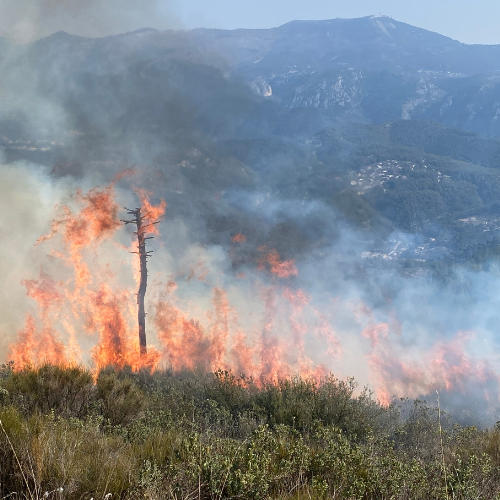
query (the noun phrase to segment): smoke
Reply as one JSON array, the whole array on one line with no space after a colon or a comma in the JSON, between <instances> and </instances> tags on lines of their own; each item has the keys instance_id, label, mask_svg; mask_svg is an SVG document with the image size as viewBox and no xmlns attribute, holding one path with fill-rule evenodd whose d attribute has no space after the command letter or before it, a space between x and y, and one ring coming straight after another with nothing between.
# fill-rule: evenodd
<instances>
[{"instance_id":1,"label":"smoke","mask_svg":"<svg viewBox=\"0 0 500 500\"><path fill-rule=\"evenodd\" d=\"M457 268L455 272L467 286L467 293L441 284L427 276L408 278L398 272L397 261L371 260L365 255L372 246L370 235L350 227L334 210L316 201L303 203L300 210L290 201L239 192L233 201L255 218L265 219L269 225L285 217L306 228L313 219L335 229L335 237L328 238L331 243L312 253L302 253L294 264L278 267L272 274L273 260L267 261L267 248L261 248L259 260L245 254L253 236L235 238L230 246L200 243L200 235L193 232L196 222L190 217L168 214L160 229L163 236L150 245L156 251L150 262L150 286L148 292L148 326L150 346L165 354L163 361L176 367L199 365L212 357L227 369L256 369L258 373L286 375L319 367L340 377L355 376L361 385L368 384L382 401L389 402L392 396L426 397L439 389L443 404L457 413L471 402L483 412L483 424L497 419L499 380L496 329L499 300L494 291L500 287L500 272L496 268L479 273ZM57 237L33 247L40 235L50 233L50 220L60 217L63 203L77 213L79 201L72 196L79 187L85 190L103 182L90 176L76 181L52 179L42 167L20 163L0 167L3 180L0 207L8 216L2 227L3 255L0 278L5 285L1 309L2 352L7 352L7 343L15 339L14 332L22 329L26 311L33 311L33 294L26 296L26 280L32 280L32 287L43 287L46 278L63 293L71 282L71 270L64 261L67 248ZM133 260L128 251L133 235L118 229L112 239L94 248L91 244L82 255L92 274L96 291L88 296L94 300L99 293L105 297L106 312L112 311L113 298L120 298L122 310L130 312L129 331L133 331L133 308L135 288L131 264ZM55 305L54 329L62 318L73 326L84 354L81 359L87 363L95 341L85 333L85 327L70 319L71 306L67 310ZM115 188L117 205L134 206L138 201L128 185L141 179L130 178ZM411 245L412 235L393 233L380 251L387 256L399 240ZM280 361L272 370L264 358L262 366L256 367L262 341L270 354ZM219 308L227 297L226 312ZM107 288L101 291L101 279ZM297 272L280 273L284 269Z\"/></svg>"},{"instance_id":2,"label":"smoke","mask_svg":"<svg viewBox=\"0 0 500 500\"><path fill-rule=\"evenodd\" d=\"M385 402L393 395L417 397L444 387L456 399L466 403L481 394L482 400L498 401L497 317L500 274L496 268L478 273L455 268L456 281L466 284L467 293L439 283L427 274L408 279L392 256L396 247L414 248L419 244L416 237L396 232L387 237L354 229L331 207L322 202L281 197L274 182L264 183L265 170L294 169L296 160L287 163L278 155L271 165L245 164L225 155L212 144L232 136L265 136L278 118L264 100L253 100L242 86L233 86L216 70L192 64L193 53L181 41L160 40L190 63L171 62L153 41L130 37L125 52L118 41L111 49L101 41L86 42L72 49L66 38L11 51L5 64L0 88L0 116L6 154L33 155L35 164L12 162L0 166L0 207L2 211L0 279L3 288L0 309L1 353L7 355L9 343L23 326L26 313L34 311L34 302L26 293L26 282L49 274L55 285L69 283L72 278L65 261L66 246L55 238L34 248L39 236L48 234L62 204L76 209L74 192L106 185L119 171L137 163L137 175L116 187L118 206L136 207L137 200L130 184L149 189L169 204L149 269L151 278L148 294L148 328L152 345L160 350L164 341L179 354L174 360L164 351L164 362L198 362L211 354L227 368L251 367L257 373L286 375L320 366L340 377L355 376L361 384L369 384ZM59 30L94 37L150 26L164 29L178 22L162 2L103 1L71 2L7 0L0 4L0 32L23 44ZM134 318L135 284L129 251L133 236L122 229L96 250L89 244L82 258L95 276L95 287L84 297L113 312L112 293L100 284L129 291L115 296L131 304L129 317ZM85 325L74 323L76 332L88 354L97 339L84 334ZM56 322L71 317L71 308L51 311ZM10 122L25 124L27 132L4 132ZM227 339L227 363L216 339ZM191 361L178 340L184 338L191 347ZM254 109L263 110L264 120L252 122ZM270 359L256 361L263 354L280 362L271 370ZM251 348L257 353L246 366L245 358ZM95 329L107 330L106 323L101 317ZM225 296L228 302L227 312L221 312ZM378 239L378 257L372 252ZM149 55L145 64L141 51Z\"/></svg>"},{"instance_id":3,"label":"smoke","mask_svg":"<svg viewBox=\"0 0 500 500\"><path fill-rule=\"evenodd\" d=\"M0 280L2 284L0 312L1 350L6 354L8 343L12 338L12 332L19 328L30 302L21 282L39 273L41 262L33 258L33 246L39 236L50 230L50 222L54 204L60 199L66 190L63 186L57 184L38 166L31 166L25 163L20 163L13 165L0 165L0 210L4 213L0 231L0 237L2 241L2 258L0 262Z\"/></svg>"},{"instance_id":4,"label":"smoke","mask_svg":"<svg viewBox=\"0 0 500 500\"><path fill-rule=\"evenodd\" d=\"M127 32L146 27L161 29L166 29L179 26L179 22L171 7L171 3L167 0L3 0L0 4L0 35L8 38L18 43L24 44L60 31L65 31L71 34L88 37L101 37L114 34Z\"/></svg>"},{"instance_id":5,"label":"smoke","mask_svg":"<svg viewBox=\"0 0 500 500\"><path fill-rule=\"evenodd\" d=\"M265 218L269 224L284 220L292 221L308 235L313 224L324 227L328 243L315 249L310 247L297 258L298 277L294 278L293 287L305 291L310 297L309 306L316 311L320 311L338 340L342 351L342 356L333 357L313 335L307 335L307 351L317 364L324 364L338 376L354 376L356 380L371 387L382 401L389 402L393 396L420 397L432 402L434 391L439 390L442 395L442 402L461 422L489 424L499 416L500 360L497 354L499 341L497 331L499 303L500 271L498 265L492 263L487 270L474 271L464 266L454 266L449 282L444 282L433 275L431 268L422 268L417 275L408 275L397 252L418 253L423 237L395 231L382 240L378 234L353 228L335 210L317 201L296 203L251 193L246 196L239 192L234 196L233 203L257 217ZM306 310L303 320L311 332L313 323Z\"/></svg>"}]
</instances>

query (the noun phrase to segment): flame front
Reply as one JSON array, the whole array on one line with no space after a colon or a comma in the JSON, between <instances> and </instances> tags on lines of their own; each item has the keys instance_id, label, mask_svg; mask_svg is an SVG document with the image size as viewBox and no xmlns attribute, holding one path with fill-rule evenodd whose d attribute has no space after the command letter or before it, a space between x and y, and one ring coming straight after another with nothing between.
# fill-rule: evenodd
<instances>
[{"instance_id":1,"label":"flame front","mask_svg":"<svg viewBox=\"0 0 500 500\"><path fill-rule=\"evenodd\" d=\"M68 205L60 208L61 216L53 221L51 234L40 237L36 244L41 245L59 236L63 245L63 252L51 252L74 274L68 283L56 282L42 271L38 280L28 280L24 281L28 296L34 299L37 305L37 318L29 314L24 328L19 332L17 340L10 347L9 359L14 361L16 368L48 362L56 364L71 364L80 361L81 345L84 335L98 336L97 344L91 349L93 362L96 369L109 365L155 368L160 358L160 353L152 348L146 359L140 359L134 329L131 325L129 303L132 298L132 291L113 288L109 283L113 281L113 273L109 266L100 267L95 258L103 244L113 240L115 234L122 226L118 217L119 207L115 201L114 184L102 189L93 189L87 193L77 192L74 200L80 210L75 213ZM144 202L156 215L158 207L152 206L144 193ZM97 269L91 271L88 260L92 260ZM65 336L60 332L66 332L67 342L60 340ZM160 203L160 210L164 210L164 203Z\"/></svg>"},{"instance_id":2,"label":"flame front","mask_svg":"<svg viewBox=\"0 0 500 500\"><path fill-rule=\"evenodd\" d=\"M288 281L299 273L293 261L282 261L276 250L266 251L257 267L275 279L269 284L255 283L256 294L261 297L261 318L251 328L240 325L237 310L231 306L227 292L220 286L211 287L212 307L198 318L194 318L177 304L177 284L171 281L159 286L160 291L154 302L152 319L157 345L149 346L147 357L140 358L134 306L134 289L120 287L110 263L100 264L97 257L105 245L111 246L127 266L131 265L136 281L138 277L138 263L128 254L124 258L124 248L114 241L117 231L121 228L113 183L103 189L94 189L85 194L79 191L73 199L79 210L64 206L59 209L62 215L53 221L51 233L37 240L38 247L59 239L63 249L49 252L71 271L72 277L66 281L57 281L42 271L38 279L24 281L28 296L36 302L37 312L28 314L25 326L11 345L9 356L17 368L44 363L69 364L81 361L82 353L91 355L93 365L97 369L110 365L154 369L161 363L175 370L202 368L208 370L224 369L237 371L256 378L272 379L298 374L319 377L326 372L325 366L316 367L306 354L304 340L309 328L303 317L310 300L303 291L290 288ZM151 204L148 191L136 188L149 234L159 235L158 226L151 224L165 214L166 204L163 200L157 205ZM207 284L208 270L198 261L191 270L186 282L196 279ZM246 236L239 234L232 238L233 243L246 243ZM284 330L292 329L292 350ZM85 348L93 339L97 338L91 347ZM283 317L288 319L283 327Z\"/></svg>"},{"instance_id":3,"label":"flame front","mask_svg":"<svg viewBox=\"0 0 500 500\"><path fill-rule=\"evenodd\" d=\"M37 250L52 246L48 252L57 271L51 272L41 268L38 278L22 281L36 309L27 314L23 326L10 346L9 357L16 369L47 362L63 365L90 363L96 369L109 366L155 369L160 366L182 369L231 370L261 380L270 380L297 375L318 380L332 371L338 373L346 348L346 338L338 334L332 310L351 310L352 320L358 327L357 340L364 343L371 384L382 402L389 403L394 394L416 396L441 388L465 391L471 380L498 384L498 377L488 364L467 354L466 345L472 338L471 334L458 334L449 341L440 340L422 352L419 360L407 356L398 343L402 328L396 320L386 323L377 322L369 308L338 299L332 300L330 308L320 310L311 296L295 285L300 272L294 260L283 260L275 249L260 247L261 257L248 272L238 274L238 284L228 291L219 283L210 285L210 281L225 281L211 276L208 267L199 259L191 265L188 275L177 279L157 273L149 305L150 345L145 356L140 355L136 317L136 290L139 264L130 253L136 246L119 244L117 232L123 228L118 216L120 208L115 200L115 188L113 184L104 188L75 193L73 204L60 207L49 234L38 239ZM163 199L156 205L150 201L151 192L136 188L149 235L160 236L159 226L152 224L165 214L166 204ZM200 286L212 297L206 311L196 303L185 303L183 290L191 286ZM230 256L248 242L242 233L231 237ZM233 289L245 282L247 296L235 298ZM130 274L130 280L124 284L124 269Z\"/></svg>"}]
</instances>

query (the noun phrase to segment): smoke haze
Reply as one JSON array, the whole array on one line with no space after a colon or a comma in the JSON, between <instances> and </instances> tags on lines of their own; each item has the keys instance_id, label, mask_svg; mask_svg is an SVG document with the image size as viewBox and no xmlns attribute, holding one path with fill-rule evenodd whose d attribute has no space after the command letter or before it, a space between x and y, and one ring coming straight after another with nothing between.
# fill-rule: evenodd
<instances>
[{"instance_id":1,"label":"smoke haze","mask_svg":"<svg viewBox=\"0 0 500 500\"><path fill-rule=\"evenodd\" d=\"M159 0L19 0L3 0L0 5L0 35L22 44L30 42L59 31L65 31L71 34L87 37L101 37L135 30L146 27L164 29L179 27L179 23L171 7L171 2Z\"/></svg>"},{"instance_id":2,"label":"smoke haze","mask_svg":"<svg viewBox=\"0 0 500 500\"><path fill-rule=\"evenodd\" d=\"M33 259L33 246L39 236L50 230L50 221L54 205L66 190L57 186L39 166L31 166L24 164L15 165L0 165L0 173L2 180L0 187L1 208L6 215L2 221L0 236L3 242L2 247L2 259L0 267L0 279L3 284L0 330L5 333L18 328L23 322L24 311L29 307L29 300L24 293L21 281L39 273L41 264ZM3 354L7 352L10 339L3 334L1 348Z\"/></svg>"},{"instance_id":3,"label":"smoke haze","mask_svg":"<svg viewBox=\"0 0 500 500\"><path fill-rule=\"evenodd\" d=\"M154 204L165 198L168 206L149 266L151 278L147 299L149 339L165 365L223 367L267 376L334 372L338 377L355 376L361 384L371 384L380 399L388 403L393 395L417 397L445 387L449 392L449 402L490 401L488 419L496 419L500 375L496 332L500 275L496 265L478 273L455 265L450 286L438 281L424 268L409 277L396 257L401 249L415 258L425 236L403 232L383 219L366 228L357 227L333 204L331 194L318 185L336 176L344 183L339 159L317 163L316 151L310 152L319 131L333 123L327 118L316 119L316 111L290 110L265 94L226 72L227 61L194 35L145 33L80 43L62 35L5 51L0 92L0 121L4 163L0 168L0 209L6 216L1 227L2 250L1 357L7 359L8 345L24 327L26 313L37 315L33 297L26 294L26 279L41 287L47 274L57 290L72 289L74 282L67 260L71 245L64 241L63 224L55 237L34 247L39 237L50 233L52 220L64 220L64 204L79 214L78 189L86 196L95 186L105 189L121 171L134 167L136 174L115 183L113 204L134 208L139 202L135 187L148 189ZM0 4L0 31L10 39L24 44L59 30L83 36L98 37L146 26L165 28L178 25L175 17L160 4L152 1L29 2L19 0ZM80 296L109 312L116 298L128 332L134 330L134 261L129 252L135 236L121 228L101 242L85 241L74 261L87 265L94 281ZM71 324L83 350L82 360L90 364L97 335L112 335L110 323L87 309ZM50 303L37 320L45 329L49 316L55 329L67 336L74 303L53 310ZM244 60L253 65L263 47L251 37L240 46L253 48ZM95 319L93 335L81 315ZM240 45L233 43L231 56L238 61ZM226 37L214 38L216 43L227 44ZM251 352L247 366L241 354ZM272 46L271 34L262 46ZM447 232L436 222L436 232Z\"/></svg>"}]
</instances>

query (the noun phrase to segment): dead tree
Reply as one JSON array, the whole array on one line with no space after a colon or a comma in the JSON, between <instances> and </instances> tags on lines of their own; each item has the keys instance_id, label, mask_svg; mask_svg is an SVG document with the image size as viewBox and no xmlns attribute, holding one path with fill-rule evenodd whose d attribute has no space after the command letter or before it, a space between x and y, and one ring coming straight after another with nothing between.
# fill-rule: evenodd
<instances>
[{"instance_id":1,"label":"dead tree","mask_svg":"<svg viewBox=\"0 0 500 500\"><path fill-rule=\"evenodd\" d=\"M140 282L137 296L139 337L140 353L141 357L147 354L147 342L145 324L146 317L145 308L145 297L147 286L147 260L153 251L146 251L146 240L154 238L152 237L146 237L147 228L159 223L159 221L144 224L148 217L148 214L141 214L141 207L134 210L126 209L128 214L135 218L131 220L121 220L126 224L136 223L137 231L133 233L136 234L138 239L138 251L134 253L139 255L140 265Z\"/></svg>"}]
</instances>

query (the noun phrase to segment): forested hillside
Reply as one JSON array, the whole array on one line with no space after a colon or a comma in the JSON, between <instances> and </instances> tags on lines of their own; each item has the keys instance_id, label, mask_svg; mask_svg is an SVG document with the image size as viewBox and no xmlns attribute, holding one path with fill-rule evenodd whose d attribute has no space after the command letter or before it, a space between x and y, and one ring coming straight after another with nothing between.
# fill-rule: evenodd
<instances>
[{"instance_id":1,"label":"forested hillside","mask_svg":"<svg viewBox=\"0 0 500 500\"><path fill-rule=\"evenodd\" d=\"M94 40L59 33L23 48L3 42L2 49L5 78L0 132L2 152L7 163L25 159L49 166L54 176L103 176L110 179L124 166L138 163L157 173L154 184L168 194L171 213L198 218L210 243L227 243L227 228L254 233L256 246L275 240L273 234L281 229L233 203L231 192L265 192L284 200L317 201L338 210L351 224L386 235L396 230L424 235L424 260L455 254L472 255L497 246L499 140L474 133L495 133L496 47L469 46L386 18L309 22L295 22L273 30L165 32L149 30ZM285 222L298 241L290 249L290 254L332 242L332 229L320 221L314 234L306 234L289 216ZM470 103L472 86L481 85L481 101ZM459 106L477 110L465 118ZM224 194L215 207L214 200L218 193Z\"/></svg>"}]
</instances>

